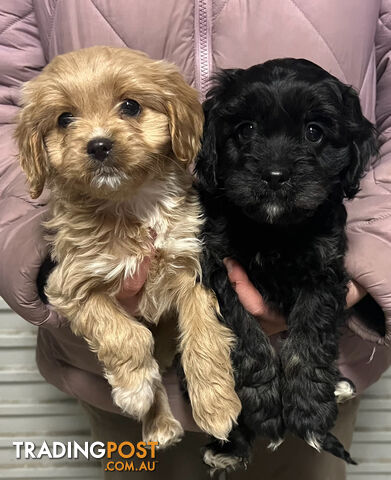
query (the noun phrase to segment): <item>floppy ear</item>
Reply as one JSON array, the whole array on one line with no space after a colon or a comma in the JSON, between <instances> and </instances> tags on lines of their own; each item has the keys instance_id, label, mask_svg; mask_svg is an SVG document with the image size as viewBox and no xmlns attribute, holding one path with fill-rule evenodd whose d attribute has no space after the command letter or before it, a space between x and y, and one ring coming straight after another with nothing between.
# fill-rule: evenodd
<instances>
[{"instance_id":1,"label":"floppy ear","mask_svg":"<svg viewBox=\"0 0 391 480\"><path fill-rule=\"evenodd\" d=\"M211 96L204 102L203 107L205 119L203 134L201 145L201 149L196 160L194 172L195 172L199 186L206 191L211 192L217 187L216 169L218 160L217 149L216 127L217 119L216 112L218 103L215 97Z\"/></svg>"},{"instance_id":2,"label":"floppy ear","mask_svg":"<svg viewBox=\"0 0 391 480\"><path fill-rule=\"evenodd\" d=\"M198 156L195 167L195 171L200 187L211 193L217 186L217 173L216 173L218 161L218 137L219 117L226 103L224 96L243 70L244 69L225 69L215 75L214 80L215 85L207 94L207 99L203 105L205 120L201 149Z\"/></svg>"},{"instance_id":3,"label":"floppy ear","mask_svg":"<svg viewBox=\"0 0 391 480\"><path fill-rule=\"evenodd\" d=\"M172 147L173 152L177 159L184 162L187 166L194 160L200 147L200 141L202 133L203 123L203 114L201 105L198 99L198 94L193 88L186 84L182 77L179 73L175 72L170 76L170 96L167 104L167 108Z\"/></svg>"},{"instance_id":4,"label":"floppy ear","mask_svg":"<svg viewBox=\"0 0 391 480\"><path fill-rule=\"evenodd\" d=\"M25 105L22 109L19 115L15 135L19 148L19 158L21 166L25 173L30 187L30 194L33 199L38 198L42 192L45 183L47 172L47 154L44 142L42 123L40 119L39 109L31 94L26 92L32 89L27 85L24 90L24 101Z\"/></svg>"},{"instance_id":5,"label":"floppy ear","mask_svg":"<svg viewBox=\"0 0 391 480\"><path fill-rule=\"evenodd\" d=\"M344 170L342 182L345 194L347 198L353 198L359 190L359 183L366 170L370 163L371 158L378 153L377 136L374 125L363 116L358 95L352 87L345 87L343 94L343 100L345 107L345 114L347 130L351 140L350 151L350 159L349 166Z\"/></svg>"}]
</instances>

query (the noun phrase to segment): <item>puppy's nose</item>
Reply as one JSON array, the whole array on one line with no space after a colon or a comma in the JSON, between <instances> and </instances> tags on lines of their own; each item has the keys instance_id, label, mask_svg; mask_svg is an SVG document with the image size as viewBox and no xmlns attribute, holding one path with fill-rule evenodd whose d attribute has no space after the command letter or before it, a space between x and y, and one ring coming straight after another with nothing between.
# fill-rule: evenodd
<instances>
[{"instance_id":1,"label":"puppy's nose","mask_svg":"<svg viewBox=\"0 0 391 480\"><path fill-rule=\"evenodd\" d=\"M96 159L96 160L103 161L107 158L112 148L113 143L110 139L102 137L98 137L89 141L87 145L87 153Z\"/></svg>"},{"instance_id":2,"label":"puppy's nose","mask_svg":"<svg viewBox=\"0 0 391 480\"><path fill-rule=\"evenodd\" d=\"M262 178L265 181L269 184L269 187L275 190L279 189L283 183L290 179L289 172L286 170L271 170L263 173Z\"/></svg>"}]
</instances>

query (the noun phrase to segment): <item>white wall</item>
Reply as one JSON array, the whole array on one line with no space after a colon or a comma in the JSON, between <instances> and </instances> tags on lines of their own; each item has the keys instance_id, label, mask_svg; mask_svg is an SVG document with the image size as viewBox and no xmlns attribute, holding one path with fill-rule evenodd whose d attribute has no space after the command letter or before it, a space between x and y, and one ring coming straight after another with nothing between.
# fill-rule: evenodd
<instances>
[{"instance_id":1,"label":"white wall","mask_svg":"<svg viewBox=\"0 0 391 480\"><path fill-rule=\"evenodd\" d=\"M88 479L100 480L101 476L97 464L88 464L82 461L46 461L36 460L24 461L15 459L15 450L11 443L18 440L40 442L80 440L87 441L89 433L88 423L77 403L44 381L37 371L35 364L35 350L36 328L26 322L10 311L6 304L0 298L0 479L71 479L75 480ZM351 454L361 465L349 468L349 480L391 480L391 370L383 379L371 388L362 400L356 428L355 439Z\"/></svg>"},{"instance_id":2,"label":"white wall","mask_svg":"<svg viewBox=\"0 0 391 480\"><path fill-rule=\"evenodd\" d=\"M47 384L38 372L35 363L36 328L10 311L4 302L0 297L0 479L50 479L63 480L100 479L100 471L96 463L90 464L82 461L36 460L16 460L12 441L32 441L39 445L43 442L80 440L84 442L89 439L89 425L78 404L54 387Z\"/></svg>"}]
</instances>

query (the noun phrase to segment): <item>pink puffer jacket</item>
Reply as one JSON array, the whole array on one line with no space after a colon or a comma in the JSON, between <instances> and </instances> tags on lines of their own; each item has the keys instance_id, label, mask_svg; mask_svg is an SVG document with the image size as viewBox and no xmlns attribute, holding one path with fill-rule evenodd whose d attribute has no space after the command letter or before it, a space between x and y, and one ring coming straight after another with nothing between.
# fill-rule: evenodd
<instances>
[{"instance_id":1,"label":"pink puffer jacket","mask_svg":"<svg viewBox=\"0 0 391 480\"><path fill-rule=\"evenodd\" d=\"M99 44L128 47L145 51L154 58L164 58L177 64L189 82L199 89L202 99L206 93L210 76L216 69L230 67L246 67L276 57L304 57L316 62L359 91L364 112L369 119L375 122L382 136L381 159L363 180L361 192L355 200L348 203L349 216L348 233L349 239L348 268L352 278L365 287L384 312L386 321L377 327L380 334L371 329L371 315L362 321L353 315L341 340L340 367L344 375L352 379L360 392L378 378L391 362L391 349L387 347L391 337L391 21L391 0L328 0L324 2L304 0L156 0L152 2L133 0L1 0L0 10L0 294L13 309L28 321L39 326L38 360L39 368L48 381L69 393L104 409L115 410L110 398L110 392L96 358L81 339L74 337L66 326L61 326L57 315L39 301L35 283L38 269L47 252L40 225L47 200L47 191L35 202L28 197L24 177L18 165L15 146L12 138L20 86L36 75L55 55L83 47ZM176 415L182 419L180 398L173 377L168 376L170 394Z\"/></svg>"}]
</instances>

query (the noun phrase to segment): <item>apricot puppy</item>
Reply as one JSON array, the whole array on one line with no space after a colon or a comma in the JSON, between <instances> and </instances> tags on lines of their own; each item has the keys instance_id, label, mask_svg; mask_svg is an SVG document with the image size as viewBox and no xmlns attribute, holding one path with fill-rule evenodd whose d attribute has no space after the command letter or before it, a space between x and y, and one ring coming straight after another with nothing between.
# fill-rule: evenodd
<instances>
[{"instance_id":1,"label":"apricot puppy","mask_svg":"<svg viewBox=\"0 0 391 480\"><path fill-rule=\"evenodd\" d=\"M187 168L199 149L203 117L195 90L188 86L174 66L162 61L153 61L140 52L106 47L93 47L56 57L40 75L25 85L22 97L22 108L16 132L22 166L27 176L32 198L38 198L46 182L51 192L51 218L44 224L50 236L53 258L58 264L48 279L46 293L51 304L70 321L73 332L85 338L104 366L106 378L112 386L114 402L126 413L143 421L144 440L158 440L163 447L175 442L182 436L182 428L172 415L154 353L154 341L149 326L156 325L163 316L175 314L178 322L179 346L195 420L202 429L220 439L226 438L240 411L240 402L235 392L230 356L234 335L218 321L218 307L214 295L200 284L200 244L198 236L202 221L200 209ZM156 252L141 296L138 315L132 317L122 309L116 298L124 279L134 274L144 257L150 254L152 245Z\"/></svg>"}]
</instances>

